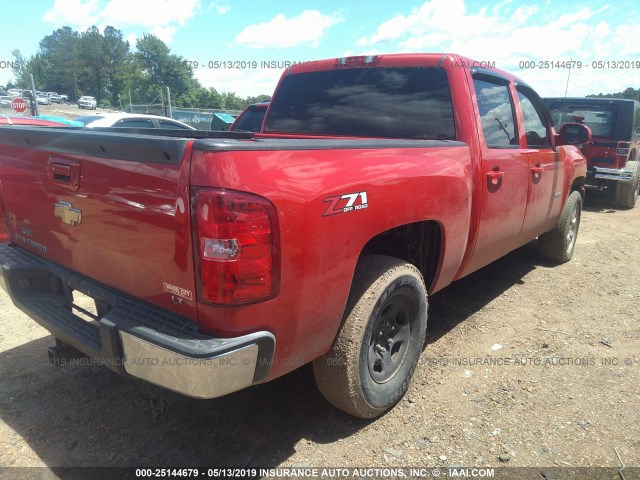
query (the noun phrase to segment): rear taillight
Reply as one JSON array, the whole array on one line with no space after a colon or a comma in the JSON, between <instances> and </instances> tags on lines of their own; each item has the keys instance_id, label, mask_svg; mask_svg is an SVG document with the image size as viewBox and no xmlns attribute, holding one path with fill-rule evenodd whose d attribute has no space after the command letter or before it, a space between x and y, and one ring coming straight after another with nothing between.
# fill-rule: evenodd
<instances>
[{"instance_id":1,"label":"rear taillight","mask_svg":"<svg viewBox=\"0 0 640 480\"><path fill-rule=\"evenodd\" d=\"M276 295L279 284L279 240L277 216L274 206L264 198L246 193L221 189L201 188L193 188L192 196L194 235L197 240L200 275L200 292L204 301L224 305L252 303L272 298Z\"/></svg>"},{"instance_id":2,"label":"rear taillight","mask_svg":"<svg viewBox=\"0 0 640 480\"><path fill-rule=\"evenodd\" d=\"M617 144L616 154L620 155L628 155L630 150L631 142L627 142L619 141Z\"/></svg>"}]
</instances>

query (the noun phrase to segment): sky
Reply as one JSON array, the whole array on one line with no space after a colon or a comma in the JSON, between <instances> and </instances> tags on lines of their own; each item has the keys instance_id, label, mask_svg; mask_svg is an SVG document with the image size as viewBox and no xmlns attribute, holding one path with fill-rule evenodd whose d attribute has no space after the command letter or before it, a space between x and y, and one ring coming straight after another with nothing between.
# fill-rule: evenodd
<instances>
[{"instance_id":1,"label":"sky","mask_svg":"<svg viewBox=\"0 0 640 480\"><path fill-rule=\"evenodd\" d=\"M80 32L93 25L103 30L108 24L121 30L134 51L136 39L149 32L164 40L174 53L198 64L194 74L204 86L235 93L243 97L272 93L287 62L299 62L352 55L421 52L458 53L517 75L544 96L576 96L623 91L626 87L640 88L640 3L636 1L535 1L505 0L498 2L467 0L399 0L387 2L328 0L299 2L276 0L12 0L0 0L3 20L0 24L0 86L11 79L11 50L18 49L27 57L36 53L43 37L66 25ZM558 64L571 60L582 63L582 67L568 70Z\"/></svg>"}]
</instances>

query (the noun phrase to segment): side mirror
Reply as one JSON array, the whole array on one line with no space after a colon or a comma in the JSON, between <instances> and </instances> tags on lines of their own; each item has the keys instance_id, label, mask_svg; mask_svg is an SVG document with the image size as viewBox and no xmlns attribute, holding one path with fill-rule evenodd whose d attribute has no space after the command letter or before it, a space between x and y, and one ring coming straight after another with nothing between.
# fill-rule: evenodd
<instances>
[{"instance_id":1,"label":"side mirror","mask_svg":"<svg viewBox=\"0 0 640 480\"><path fill-rule=\"evenodd\" d=\"M567 123L562 126L560 130L559 135L562 144L569 145L575 145L584 144L590 142L592 138L592 133L589 127L585 125L577 123Z\"/></svg>"}]
</instances>

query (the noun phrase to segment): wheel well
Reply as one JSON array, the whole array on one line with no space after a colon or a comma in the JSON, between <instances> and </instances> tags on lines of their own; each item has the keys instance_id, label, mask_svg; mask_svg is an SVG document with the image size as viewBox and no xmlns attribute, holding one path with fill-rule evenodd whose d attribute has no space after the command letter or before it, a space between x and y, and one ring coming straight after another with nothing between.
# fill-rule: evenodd
<instances>
[{"instance_id":1,"label":"wheel well","mask_svg":"<svg viewBox=\"0 0 640 480\"><path fill-rule=\"evenodd\" d=\"M401 259L416 266L422 274L428 290L432 284L439 266L442 241L440 225L434 221L423 221L400 226L383 232L369 240L361 252L361 256L368 255L385 255Z\"/></svg>"},{"instance_id":2,"label":"wheel well","mask_svg":"<svg viewBox=\"0 0 640 480\"><path fill-rule=\"evenodd\" d=\"M578 191L581 195L583 203L585 200L585 188L586 178L584 177L579 177L575 179L574 179L572 184L571 187L570 191Z\"/></svg>"}]
</instances>

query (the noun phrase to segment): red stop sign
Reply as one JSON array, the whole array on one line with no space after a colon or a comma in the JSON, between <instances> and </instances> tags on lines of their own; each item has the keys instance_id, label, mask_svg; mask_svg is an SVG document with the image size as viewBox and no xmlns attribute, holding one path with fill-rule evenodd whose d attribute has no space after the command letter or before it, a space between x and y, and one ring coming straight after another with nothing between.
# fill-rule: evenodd
<instances>
[{"instance_id":1,"label":"red stop sign","mask_svg":"<svg viewBox=\"0 0 640 480\"><path fill-rule=\"evenodd\" d=\"M27 105L24 99L20 98L14 98L11 103L11 105L15 112L20 113L22 113L26 111L27 107Z\"/></svg>"}]
</instances>

